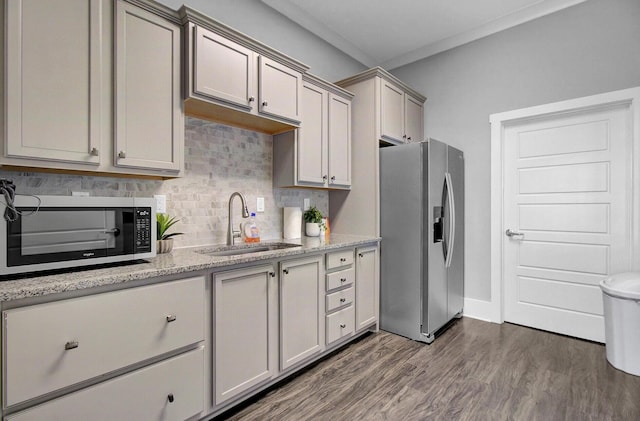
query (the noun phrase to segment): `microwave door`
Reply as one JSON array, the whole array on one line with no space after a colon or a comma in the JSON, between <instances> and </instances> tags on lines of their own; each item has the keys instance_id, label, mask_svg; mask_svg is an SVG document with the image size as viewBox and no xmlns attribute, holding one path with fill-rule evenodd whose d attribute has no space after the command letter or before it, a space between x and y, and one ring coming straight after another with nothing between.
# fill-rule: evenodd
<instances>
[{"instance_id":1,"label":"microwave door","mask_svg":"<svg viewBox=\"0 0 640 421\"><path fill-rule=\"evenodd\" d=\"M113 209L85 209L79 210L59 208L41 209L36 213L21 218L21 256L59 257L57 258L71 257L75 258L84 257L94 257L120 254L122 247L118 245L117 211Z\"/></svg>"}]
</instances>

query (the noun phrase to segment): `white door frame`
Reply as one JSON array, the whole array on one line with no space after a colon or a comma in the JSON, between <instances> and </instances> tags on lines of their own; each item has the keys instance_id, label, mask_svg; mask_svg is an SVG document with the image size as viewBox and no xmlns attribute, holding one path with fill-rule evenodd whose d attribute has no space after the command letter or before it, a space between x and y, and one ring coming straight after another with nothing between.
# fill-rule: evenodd
<instances>
[{"instance_id":1,"label":"white door frame","mask_svg":"<svg viewBox=\"0 0 640 421\"><path fill-rule=\"evenodd\" d=\"M505 141L504 134L505 126L540 117L566 114L616 104L628 104L631 112L629 127L632 138L632 208L632 219L631 223L632 237L632 270L640 270L640 87L636 87L602 94L494 114L490 115L491 131L491 264L490 269L491 291L490 314L485 314L489 320L496 323L504 323L503 270L503 242L506 237L503 232L504 152L503 145Z\"/></svg>"}]
</instances>

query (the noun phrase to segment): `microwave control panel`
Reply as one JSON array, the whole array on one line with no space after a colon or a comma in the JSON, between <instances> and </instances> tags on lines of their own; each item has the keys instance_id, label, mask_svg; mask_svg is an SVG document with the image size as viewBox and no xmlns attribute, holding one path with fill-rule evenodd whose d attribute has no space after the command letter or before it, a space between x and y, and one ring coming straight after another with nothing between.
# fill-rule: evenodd
<instances>
[{"instance_id":1,"label":"microwave control panel","mask_svg":"<svg viewBox=\"0 0 640 421\"><path fill-rule=\"evenodd\" d=\"M146 208L137 208L135 213L136 217L136 231L135 248L136 252L146 252L151 251L151 222L151 208Z\"/></svg>"}]
</instances>

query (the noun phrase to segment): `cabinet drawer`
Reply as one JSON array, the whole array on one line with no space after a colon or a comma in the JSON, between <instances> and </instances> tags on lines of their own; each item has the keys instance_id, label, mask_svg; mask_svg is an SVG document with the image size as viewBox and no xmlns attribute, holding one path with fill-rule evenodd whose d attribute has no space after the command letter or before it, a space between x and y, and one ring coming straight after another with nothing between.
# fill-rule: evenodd
<instances>
[{"instance_id":1,"label":"cabinet drawer","mask_svg":"<svg viewBox=\"0 0 640 421\"><path fill-rule=\"evenodd\" d=\"M7 417L7 421L21 421L63 419L106 421L117 420L184 420L200 414L204 408L204 352L202 347L170 359L73 393Z\"/></svg>"},{"instance_id":2,"label":"cabinet drawer","mask_svg":"<svg viewBox=\"0 0 640 421\"><path fill-rule=\"evenodd\" d=\"M326 296L326 312L330 312L338 308L348 305L352 303L354 299L354 289L355 288L351 287L346 289L337 291Z\"/></svg>"},{"instance_id":3,"label":"cabinet drawer","mask_svg":"<svg viewBox=\"0 0 640 421\"><path fill-rule=\"evenodd\" d=\"M5 406L9 406L23 401L182 347L202 341L204 337L204 276L181 280L9 310L3 313L5 381Z\"/></svg>"},{"instance_id":4,"label":"cabinet drawer","mask_svg":"<svg viewBox=\"0 0 640 421\"><path fill-rule=\"evenodd\" d=\"M326 269L330 270L344 266L352 265L354 261L354 249L345 250L336 252L327 253L326 258Z\"/></svg>"},{"instance_id":5,"label":"cabinet drawer","mask_svg":"<svg viewBox=\"0 0 640 421\"><path fill-rule=\"evenodd\" d=\"M352 268L345 270L341 271L332 273L326 275L326 290L328 291L353 284L355 277L355 270Z\"/></svg>"},{"instance_id":6,"label":"cabinet drawer","mask_svg":"<svg viewBox=\"0 0 640 421\"><path fill-rule=\"evenodd\" d=\"M345 336L351 335L354 331L355 318L353 305L352 305L344 309L326 316L326 342L329 344Z\"/></svg>"}]
</instances>

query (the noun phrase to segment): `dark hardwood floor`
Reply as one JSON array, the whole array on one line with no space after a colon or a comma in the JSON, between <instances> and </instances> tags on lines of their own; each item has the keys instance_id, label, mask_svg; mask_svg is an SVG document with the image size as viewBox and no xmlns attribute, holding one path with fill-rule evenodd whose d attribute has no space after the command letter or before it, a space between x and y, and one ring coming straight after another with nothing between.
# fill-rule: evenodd
<instances>
[{"instance_id":1,"label":"dark hardwood floor","mask_svg":"<svg viewBox=\"0 0 640 421\"><path fill-rule=\"evenodd\" d=\"M226 416L233 420L468 420L640 420L640 378L617 370L607 363L603 345L505 323L501 326L463 317L429 346L384 332L369 335L268 393L256 402Z\"/></svg>"}]
</instances>

